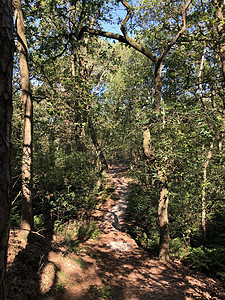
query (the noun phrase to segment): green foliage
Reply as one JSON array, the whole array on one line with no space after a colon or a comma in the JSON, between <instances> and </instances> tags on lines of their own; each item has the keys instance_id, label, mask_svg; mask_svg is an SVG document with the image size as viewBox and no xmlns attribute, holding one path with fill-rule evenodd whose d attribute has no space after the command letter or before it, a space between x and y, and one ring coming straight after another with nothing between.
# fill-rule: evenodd
<instances>
[{"instance_id":1,"label":"green foliage","mask_svg":"<svg viewBox=\"0 0 225 300\"><path fill-rule=\"evenodd\" d=\"M34 218L34 229L37 230L42 229L44 228L46 223L46 219L44 215L45 214L41 214L39 215L35 215Z\"/></svg>"},{"instance_id":2,"label":"green foliage","mask_svg":"<svg viewBox=\"0 0 225 300\"><path fill-rule=\"evenodd\" d=\"M99 238L100 234L100 230L98 226L97 222L84 221L82 222L75 221L71 221L67 223L63 223L59 221L55 223L54 231L56 235L56 238L59 238L69 251L71 251L76 252L80 250L78 248L79 244L89 239L93 239L95 240Z\"/></svg>"},{"instance_id":3,"label":"green foliage","mask_svg":"<svg viewBox=\"0 0 225 300\"><path fill-rule=\"evenodd\" d=\"M131 222L128 231L135 239L138 243L156 255L158 251L159 247L159 236L157 220L157 202L154 198L154 192L149 190L145 192L140 185L133 183L129 184L128 207L127 211L128 213L128 221Z\"/></svg>"},{"instance_id":4,"label":"green foliage","mask_svg":"<svg viewBox=\"0 0 225 300\"><path fill-rule=\"evenodd\" d=\"M21 222L21 220L19 212L19 208L17 206L13 206L11 210L11 216L10 221L11 227L19 227Z\"/></svg>"},{"instance_id":5,"label":"green foliage","mask_svg":"<svg viewBox=\"0 0 225 300\"><path fill-rule=\"evenodd\" d=\"M184 262L194 269L201 271L203 271L217 276L223 280L225 280L225 251L224 247L220 247L220 246L212 248L208 248L204 246L201 246L197 248L193 248L188 255L183 258Z\"/></svg>"},{"instance_id":6,"label":"green foliage","mask_svg":"<svg viewBox=\"0 0 225 300\"><path fill-rule=\"evenodd\" d=\"M179 238L175 238L170 240L170 257L175 257L181 259L190 253L191 247L184 244L186 243L181 239Z\"/></svg>"},{"instance_id":7,"label":"green foliage","mask_svg":"<svg viewBox=\"0 0 225 300\"><path fill-rule=\"evenodd\" d=\"M110 299L113 294L113 291L111 287L107 285L106 286L90 285L88 289L88 294L90 294L91 295L93 299Z\"/></svg>"}]
</instances>

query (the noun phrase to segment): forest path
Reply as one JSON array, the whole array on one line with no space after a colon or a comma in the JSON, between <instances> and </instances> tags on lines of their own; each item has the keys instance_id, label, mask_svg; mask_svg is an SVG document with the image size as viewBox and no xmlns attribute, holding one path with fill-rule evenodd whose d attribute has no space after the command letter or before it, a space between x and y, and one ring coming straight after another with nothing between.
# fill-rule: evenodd
<instances>
[{"instance_id":1,"label":"forest path","mask_svg":"<svg viewBox=\"0 0 225 300\"><path fill-rule=\"evenodd\" d=\"M161 299L172 299L176 300L187 299L225 299L225 293L221 285L216 281L201 274L195 274L181 264L179 261L171 263L163 263L156 259L151 259L147 253L140 249L136 243L127 233L123 232L124 219L127 204L126 197L128 186L126 178L126 168L119 166L112 166L108 173L116 189L119 198L113 207L105 209L103 205L102 211L105 211L103 215L99 217L99 222L101 230L101 237L98 241L90 240L84 244L85 250L81 252L79 256L83 267L77 268L77 265L73 265L71 272L69 284L61 298L65 300L94 299L129 300L150 299L154 300ZM63 264L57 266L67 275L69 271L63 270ZM73 259L73 254L67 258ZM109 298L106 297L108 292Z\"/></svg>"},{"instance_id":2,"label":"forest path","mask_svg":"<svg viewBox=\"0 0 225 300\"><path fill-rule=\"evenodd\" d=\"M209 299L220 300L225 299L225 290L220 282L199 273L195 273L177 261L169 263L163 263L156 259L151 259L147 253L139 248L135 241L124 230L124 218L127 204L126 197L128 186L126 176L126 168L119 166L112 166L108 173L110 179L115 186L118 197L117 201L108 200L95 214L101 229L101 237L97 240L90 239L81 245L77 253L65 251L65 247L56 240L52 241L48 248L43 244L43 240L38 241L31 248L27 247L20 255L24 261L23 265L15 265L12 271L12 281L17 280L17 286L22 276L26 276L21 285L25 287L16 287L16 297L9 297L10 300L42 299L53 300L83 300L100 299L123 300L151 300L166 299L170 300ZM28 261L37 263L39 273L29 273Z\"/></svg>"}]
</instances>

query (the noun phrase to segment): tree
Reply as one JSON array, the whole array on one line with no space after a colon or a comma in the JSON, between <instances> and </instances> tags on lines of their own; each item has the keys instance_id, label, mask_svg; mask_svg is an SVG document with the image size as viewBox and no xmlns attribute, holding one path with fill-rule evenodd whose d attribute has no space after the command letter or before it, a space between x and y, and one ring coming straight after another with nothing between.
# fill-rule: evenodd
<instances>
[{"instance_id":1,"label":"tree","mask_svg":"<svg viewBox=\"0 0 225 300\"><path fill-rule=\"evenodd\" d=\"M28 62L28 48L25 33L24 23L22 9L20 0L14 0L14 12L16 28L17 32L18 48L20 63L21 84L22 92L22 100L24 107L24 114L23 137L23 145L22 168L22 192L21 215L21 229L28 231L25 235L31 230L33 224L32 205L32 169L31 171L32 163L32 145L33 123L33 107L32 98L29 75Z\"/></svg>"},{"instance_id":2,"label":"tree","mask_svg":"<svg viewBox=\"0 0 225 300\"><path fill-rule=\"evenodd\" d=\"M33 80L32 85L35 114L34 119L34 125L33 158L32 166L33 172L33 198L34 226L39 214L45 213L48 219L51 211L51 219L54 223L56 216L59 220L62 210L65 218L72 215L77 215L77 211L88 206L87 201L81 201L92 190L97 190L96 183L101 172L107 165L99 137L96 123L97 115L92 106L96 98L94 92L105 69L97 65L98 59L103 56L101 46L102 40L95 38L87 45L81 41L79 45L72 35L67 44L68 36L73 27L72 21L77 23L91 20L92 12L96 13L98 2L87 3L83 1L72 2L50 1L50 6L35 0L30 12L31 6L25 1L23 5L27 42L33 45L29 50L30 73ZM57 205L64 196L68 206ZM36 27L36 19L41 19L39 25ZM17 154L17 163L21 161L20 155ZM55 213L59 206L61 213ZM15 201L15 211L19 210ZM18 184L14 189L17 195ZM24 90L29 91L28 85ZM17 93L17 98L21 94Z\"/></svg>"},{"instance_id":3,"label":"tree","mask_svg":"<svg viewBox=\"0 0 225 300\"><path fill-rule=\"evenodd\" d=\"M122 23L120 28L123 34L122 35L91 28L87 26L83 26L78 34L75 34L78 40L80 40L85 32L87 32L92 35L100 36L117 40L128 45L143 54L154 63L155 79L155 88L154 103L153 107L154 111L154 118L149 122L154 123L159 119L160 112L161 114L160 108L162 93L162 66L164 58L170 50L186 30L186 12L192 0L188 0L182 8L181 14L182 18L182 25L174 37L169 41L165 40L162 46L162 50L158 49L159 55L155 55L148 46L146 46L138 42L133 38L128 35L127 24L131 17L133 12L132 8L125 0L121 0L121 2L126 9L127 13ZM144 132L144 145L148 145L144 150L147 158L154 162L158 175L160 193L158 209L158 213L160 228L160 248L159 257L163 260L169 260L169 242L170 238L169 235L168 212L168 208L169 196L166 169L157 159L156 155L152 149L151 144L149 127Z\"/></svg>"},{"instance_id":4,"label":"tree","mask_svg":"<svg viewBox=\"0 0 225 300\"><path fill-rule=\"evenodd\" d=\"M3 300L6 296L6 288L5 283L7 255L7 248L9 233L10 205L11 179L10 165L11 161L11 127L12 105L12 77L13 55L13 39L12 6L11 1L0 1L0 43L1 47L0 64L0 138L0 299Z\"/></svg>"}]
</instances>

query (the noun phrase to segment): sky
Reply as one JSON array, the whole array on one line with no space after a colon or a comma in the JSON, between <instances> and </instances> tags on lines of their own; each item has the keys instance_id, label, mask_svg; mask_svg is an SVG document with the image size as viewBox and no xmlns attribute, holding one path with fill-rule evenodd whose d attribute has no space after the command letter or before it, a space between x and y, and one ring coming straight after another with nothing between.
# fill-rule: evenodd
<instances>
[{"instance_id":1,"label":"sky","mask_svg":"<svg viewBox=\"0 0 225 300\"><path fill-rule=\"evenodd\" d=\"M120 17L121 21L125 18L126 14L126 10L124 6L120 3L117 9L111 12L115 21L116 22ZM102 24L105 31L109 31L109 32L121 34L120 26L121 22L118 25L114 24L112 25L106 22L103 22ZM129 1L129 3L135 2L133 1Z\"/></svg>"}]
</instances>

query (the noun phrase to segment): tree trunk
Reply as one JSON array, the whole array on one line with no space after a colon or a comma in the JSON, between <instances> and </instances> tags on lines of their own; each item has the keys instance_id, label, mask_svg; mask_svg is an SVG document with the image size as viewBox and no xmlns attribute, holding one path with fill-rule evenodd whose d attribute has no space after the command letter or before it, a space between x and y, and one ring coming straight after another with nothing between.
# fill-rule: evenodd
<instances>
[{"instance_id":1,"label":"tree trunk","mask_svg":"<svg viewBox=\"0 0 225 300\"><path fill-rule=\"evenodd\" d=\"M204 164L203 171L203 180L202 197L202 233L204 238L206 238L206 192L207 174L207 168L209 164L212 155L212 151L214 144L213 145L214 138L213 140L210 144L210 148L207 155L207 158Z\"/></svg>"},{"instance_id":2,"label":"tree trunk","mask_svg":"<svg viewBox=\"0 0 225 300\"><path fill-rule=\"evenodd\" d=\"M160 162L155 162L155 166L157 170L159 182L159 190L160 194L158 206L158 214L160 229L160 243L159 258L162 260L169 261L169 242L170 240L169 231L168 210L169 196L167 180L166 172ZM160 106L162 94L162 75L161 77L162 62L156 62L155 69L155 97L154 108L156 115L156 121L157 119L161 122L159 114L160 114Z\"/></svg>"},{"instance_id":3,"label":"tree trunk","mask_svg":"<svg viewBox=\"0 0 225 300\"><path fill-rule=\"evenodd\" d=\"M30 84L28 64L28 50L25 33L24 23L22 11L21 4L20 0L14 0L15 14L15 20L17 32L18 45L18 49L20 61L21 84L22 92L22 100L24 107L24 115L23 138L23 147L22 170L22 192L21 215L21 229L26 230L28 234L33 225L32 202L32 172L31 168L32 164L32 144L33 122L33 111L32 98Z\"/></svg>"},{"instance_id":4,"label":"tree trunk","mask_svg":"<svg viewBox=\"0 0 225 300\"><path fill-rule=\"evenodd\" d=\"M151 148L150 130L146 129L143 133L143 147L146 157L151 158L154 162L155 167L157 171L159 183L159 194L160 192L158 207L158 214L160 229L160 243L159 258L162 260L169 261L169 243L170 239L169 232L168 209L169 197L167 179L166 173L163 168L160 164L156 159L155 155ZM156 116L154 119L154 123L159 119L161 98L162 83L161 70L162 64L156 64L155 71L155 94L154 109Z\"/></svg>"},{"instance_id":5,"label":"tree trunk","mask_svg":"<svg viewBox=\"0 0 225 300\"><path fill-rule=\"evenodd\" d=\"M154 101L154 105L153 107L157 118L157 114L161 113L160 112L160 106L162 94L162 77L161 73L162 65L162 61L157 61L155 65L155 92Z\"/></svg>"},{"instance_id":6,"label":"tree trunk","mask_svg":"<svg viewBox=\"0 0 225 300\"><path fill-rule=\"evenodd\" d=\"M209 164L212 155L212 151L214 144L214 138L215 140L214 136L210 144L210 148L208 151L207 157L203 167L203 178L202 197L201 219L202 233L202 234L205 240L206 238L206 193L207 173L207 168ZM205 58L206 50L207 50L206 46L205 46L202 57L201 56L200 68L198 76L199 80L199 85L200 99L205 114L205 118L209 128L212 135L214 135L214 131L212 125L208 116L208 113L207 108L204 101L203 93L203 89L201 81L201 77ZM204 150L204 145L203 148Z\"/></svg>"},{"instance_id":7,"label":"tree trunk","mask_svg":"<svg viewBox=\"0 0 225 300\"><path fill-rule=\"evenodd\" d=\"M1 51L0 60L0 299L2 300L6 298L6 285L5 281L6 273L7 253L7 249L9 233L10 205L11 179L11 172L10 168L11 156L11 127L12 105L12 77L13 55L13 34L12 11L12 2L9 0L0 2L0 47Z\"/></svg>"},{"instance_id":8,"label":"tree trunk","mask_svg":"<svg viewBox=\"0 0 225 300\"><path fill-rule=\"evenodd\" d=\"M169 259L169 245L170 237L169 232L168 211L169 196L167 184L167 177L161 167L158 167L159 186L160 192L160 197L158 207L158 214L160 229L160 244L159 257L161 260L168 261Z\"/></svg>"},{"instance_id":9,"label":"tree trunk","mask_svg":"<svg viewBox=\"0 0 225 300\"><path fill-rule=\"evenodd\" d=\"M87 111L88 125L90 132L92 141L96 150L96 154L98 159L99 157L101 166L100 169L100 173L104 172L104 171L108 170L108 164L103 152L100 145L99 145L95 130L92 120L91 116L90 115Z\"/></svg>"},{"instance_id":10,"label":"tree trunk","mask_svg":"<svg viewBox=\"0 0 225 300\"><path fill-rule=\"evenodd\" d=\"M159 183L159 192L160 194L158 206L158 214L160 229L160 244L159 257L161 260L168 261L169 259L169 245L170 237L169 233L168 210L169 197L168 188L167 177L162 167L157 162L155 158L155 156L151 148L151 142L150 131L151 130L147 129L143 131L143 147L146 157L152 159L154 162L155 167L157 171Z\"/></svg>"}]
</instances>

